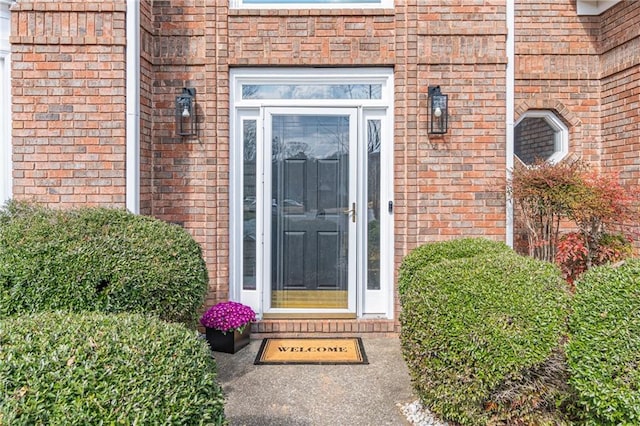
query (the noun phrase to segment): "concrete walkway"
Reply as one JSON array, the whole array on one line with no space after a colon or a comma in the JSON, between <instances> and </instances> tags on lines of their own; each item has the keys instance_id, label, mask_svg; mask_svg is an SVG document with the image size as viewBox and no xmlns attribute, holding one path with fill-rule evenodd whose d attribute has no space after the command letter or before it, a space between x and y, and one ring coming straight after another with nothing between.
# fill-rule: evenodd
<instances>
[{"instance_id":1,"label":"concrete walkway","mask_svg":"<svg viewBox=\"0 0 640 426\"><path fill-rule=\"evenodd\" d=\"M214 353L218 366L218 374L227 399L225 413L231 425L255 426L274 425L343 425L347 426L370 425L409 425L399 406L416 400L413 395L407 368L402 357L398 338L363 338L364 348L369 361L369 365L253 365L254 360L262 340L255 340L236 354Z\"/></svg>"}]
</instances>

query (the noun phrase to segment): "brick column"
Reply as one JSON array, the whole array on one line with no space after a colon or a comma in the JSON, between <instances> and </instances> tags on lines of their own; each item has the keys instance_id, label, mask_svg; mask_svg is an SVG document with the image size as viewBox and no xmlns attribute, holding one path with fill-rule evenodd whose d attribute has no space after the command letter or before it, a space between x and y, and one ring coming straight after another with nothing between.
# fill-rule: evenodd
<instances>
[{"instance_id":1,"label":"brick column","mask_svg":"<svg viewBox=\"0 0 640 426\"><path fill-rule=\"evenodd\" d=\"M125 1L97 1L20 1L12 8L12 60L14 198L27 199L59 206L72 205L97 205L124 206L125 200Z\"/></svg>"}]
</instances>

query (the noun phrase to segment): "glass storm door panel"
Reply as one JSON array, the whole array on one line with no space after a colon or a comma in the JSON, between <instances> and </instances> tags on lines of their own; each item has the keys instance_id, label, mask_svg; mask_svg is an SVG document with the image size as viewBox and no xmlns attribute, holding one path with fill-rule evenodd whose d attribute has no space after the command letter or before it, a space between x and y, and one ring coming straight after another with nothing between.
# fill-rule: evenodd
<instances>
[{"instance_id":1,"label":"glass storm door panel","mask_svg":"<svg viewBox=\"0 0 640 426\"><path fill-rule=\"evenodd\" d=\"M270 221L270 269L270 308L275 309L320 309L355 310L355 304L351 295L355 266L352 260L355 256L355 177L356 109L287 109L281 108L267 110L267 136L271 143L270 179L270 184L264 183L270 192Z\"/></svg>"}]
</instances>

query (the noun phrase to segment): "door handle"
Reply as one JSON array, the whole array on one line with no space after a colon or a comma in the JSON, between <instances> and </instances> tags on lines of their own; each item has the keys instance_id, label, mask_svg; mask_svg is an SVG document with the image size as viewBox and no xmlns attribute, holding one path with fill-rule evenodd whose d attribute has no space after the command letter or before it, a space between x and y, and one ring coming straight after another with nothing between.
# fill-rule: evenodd
<instances>
[{"instance_id":1,"label":"door handle","mask_svg":"<svg viewBox=\"0 0 640 426\"><path fill-rule=\"evenodd\" d=\"M343 213L349 215L351 215L352 221L354 224L356 221L356 202L352 203L352 207L351 209L343 210Z\"/></svg>"}]
</instances>

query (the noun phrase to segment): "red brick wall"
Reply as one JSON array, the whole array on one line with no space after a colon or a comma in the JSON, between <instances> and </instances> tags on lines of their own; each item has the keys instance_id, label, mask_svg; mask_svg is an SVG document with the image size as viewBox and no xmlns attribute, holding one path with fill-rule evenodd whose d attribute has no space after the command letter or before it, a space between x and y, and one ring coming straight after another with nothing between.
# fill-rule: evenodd
<instances>
[{"instance_id":1,"label":"red brick wall","mask_svg":"<svg viewBox=\"0 0 640 426\"><path fill-rule=\"evenodd\" d=\"M499 240L505 240L505 199L504 190L506 141L505 136L505 120L506 10L504 1L491 1L475 4L460 0L435 2L408 10L405 16L407 54L398 63L406 61L405 72L408 77L408 87L397 86L403 93L406 107L401 128L396 134L397 159L396 164L397 196L406 200L406 217L396 217L396 238L407 242L397 247L398 262L414 246L430 241L449 239L458 236L482 236ZM443 136L428 134L427 93L428 85L439 85L449 96L449 132ZM397 45L405 45L400 37Z\"/></svg>"},{"instance_id":2,"label":"red brick wall","mask_svg":"<svg viewBox=\"0 0 640 426\"><path fill-rule=\"evenodd\" d=\"M90 204L101 205L125 205L125 5L124 0L115 2L87 1L58 2L48 1L21 1L12 7L12 95L13 107L14 199L32 199L49 204L66 206Z\"/></svg>"},{"instance_id":3,"label":"red brick wall","mask_svg":"<svg viewBox=\"0 0 640 426\"><path fill-rule=\"evenodd\" d=\"M392 10L346 10L288 10L284 9L269 14L248 10L230 10L228 29L233 36L229 44L229 65L236 66L275 65L298 66L314 66L393 65L396 51L396 37L397 27L396 16Z\"/></svg>"},{"instance_id":4,"label":"red brick wall","mask_svg":"<svg viewBox=\"0 0 640 426\"><path fill-rule=\"evenodd\" d=\"M600 125L600 79L598 50L599 18L595 16L577 16L575 0L539 0L535 1L519 1L515 7L516 21L515 44L516 53L515 76L515 93L516 118L529 109L553 109L569 128L569 154L577 155L596 166L600 159L601 138Z\"/></svg>"},{"instance_id":5,"label":"red brick wall","mask_svg":"<svg viewBox=\"0 0 640 426\"><path fill-rule=\"evenodd\" d=\"M515 9L515 121L528 110L551 110L567 125L569 136L568 157L581 158L595 166L599 165L601 144L600 121L600 81L598 48L599 20L598 16L577 16L575 0L534 0L517 2ZM522 253L528 252L523 226L517 211L514 211L514 237L517 250Z\"/></svg>"},{"instance_id":6,"label":"red brick wall","mask_svg":"<svg viewBox=\"0 0 640 426\"><path fill-rule=\"evenodd\" d=\"M575 1L562 0L519 2L516 9L516 115L522 114L528 109L556 109L569 127L569 152L582 158L604 171L618 172L626 185L637 190L640 179L640 128L638 116L640 97L639 79L640 73L640 2L624 0L599 16L575 16Z\"/></svg>"},{"instance_id":7,"label":"red brick wall","mask_svg":"<svg viewBox=\"0 0 640 426\"><path fill-rule=\"evenodd\" d=\"M602 133L603 137L602 168L619 172L621 178L630 189L640 191L640 99L640 2L632 1L624 1L616 7L602 14L602 30L600 48L601 52L602 92ZM640 227L636 227L636 232L640 233Z\"/></svg>"},{"instance_id":8,"label":"red brick wall","mask_svg":"<svg viewBox=\"0 0 640 426\"><path fill-rule=\"evenodd\" d=\"M151 213L156 217L183 225L203 247L210 278L210 292L208 304L228 298L229 192L228 90L226 56L226 7L210 2L185 0L181 1L154 1L151 6L152 20L151 24L150 57L152 77L152 186L153 192ZM175 132L175 97L181 93L183 87L195 88L198 134L193 137L178 137Z\"/></svg>"}]
</instances>

